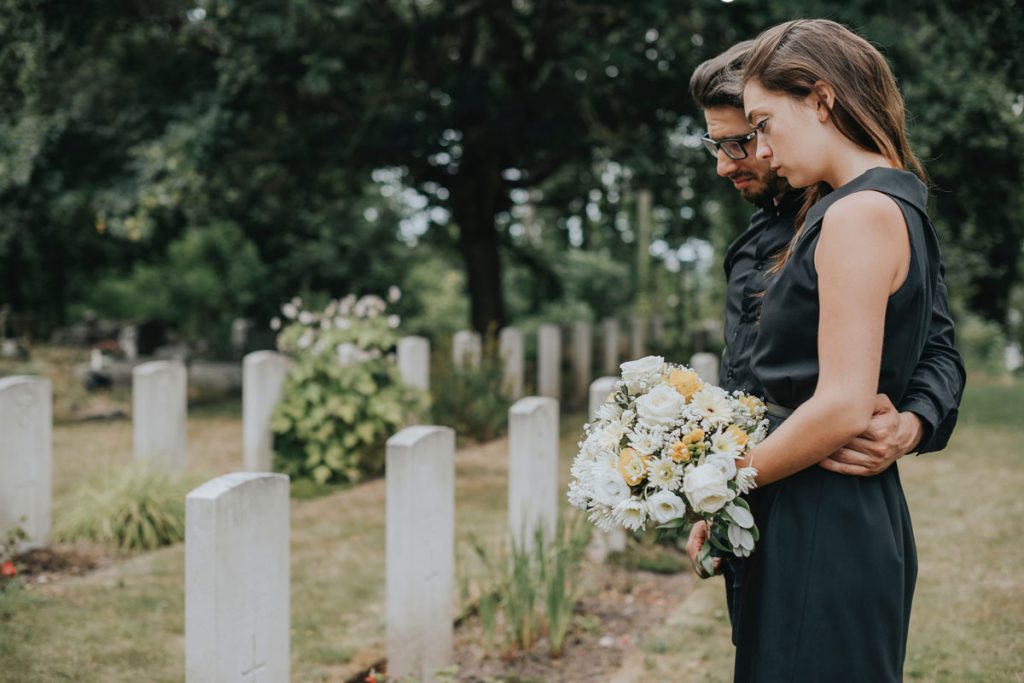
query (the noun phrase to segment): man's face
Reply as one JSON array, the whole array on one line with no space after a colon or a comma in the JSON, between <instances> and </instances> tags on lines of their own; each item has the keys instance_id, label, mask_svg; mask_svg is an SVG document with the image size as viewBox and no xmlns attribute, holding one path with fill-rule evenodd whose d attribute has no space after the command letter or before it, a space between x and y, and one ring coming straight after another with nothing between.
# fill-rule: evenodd
<instances>
[{"instance_id":1,"label":"man's face","mask_svg":"<svg viewBox=\"0 0 1024 683\"><path fill-rule=\"evenodd\" d=\"M756 140L750 140L745 144L746 158L734 160L719 148L717 155L716 171L719 176L729 179L745 200L760 206L767 206L788 187L785 179L780 178L771 170L770 161L757 159L755 153ZM712 139L719 140L743 136L751 132L751 128L742 109L731 107L713 107L704 110L708 133Z\"/></svg>"}]
</instances>

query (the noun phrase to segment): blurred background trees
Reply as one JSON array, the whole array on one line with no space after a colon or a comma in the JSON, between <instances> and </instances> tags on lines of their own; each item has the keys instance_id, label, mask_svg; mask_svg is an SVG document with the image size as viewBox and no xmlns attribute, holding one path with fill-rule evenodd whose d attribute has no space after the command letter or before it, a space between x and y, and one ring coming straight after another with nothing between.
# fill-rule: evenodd
<instances>
[{"instance_id":1,"label":"blurred background trees","mask_svg":"<svg viewBox=\"0 0 1024 683\"><path fill-rule=\"evenodd\" d=\"M698 140L704 122L686 93L689 74L699 62L779 21L798 16L826 16L855 27L880 46L893 65L907 99L912 141L933 183L933 216L942 235L951 293L959 316L977 315L984 335L1014 333L1024 226L1024 65L1015 57L1024 39L1024 13L1013 0L973 3L955 1L737 2L502 0L137 0L133 2L0 0L0 306L9 305L23 333L42 337L88 310L107 317L168 320L183 334L223 348L233 318L246 317L262 327L290 296L323 297L404 289L398 311L415 331L432 334L470 325L481 329L542 316L565 319L660 309L667 319L719 314L722 248L744 228L751 209L715 173Z\"/></svg>"}]
</instances>

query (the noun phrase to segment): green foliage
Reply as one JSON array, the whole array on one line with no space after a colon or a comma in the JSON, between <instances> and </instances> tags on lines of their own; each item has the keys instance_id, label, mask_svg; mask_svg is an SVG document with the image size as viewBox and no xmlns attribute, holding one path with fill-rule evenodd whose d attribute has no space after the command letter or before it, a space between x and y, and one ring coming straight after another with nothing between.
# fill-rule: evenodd
<instances>
[{"instance_id":1,"label":"green foliage","mask_svg":"<svg viewBox=\"0 0 1024 683\"><path fill-rule=\"evenodd\" d=\"M353 482L383 473L385 440L400 429L407 419L426 408L428 398L420 391L404 385L391 353L397 341L398 316L386 315L387 304L380 297L366 296L359 299L352 295L330 302L322 312L300 310L301 300L297 298L282 308L291 321L278 336L278 349L293 356L294 364L286 380L282 396L272 418L271 429L274 435L275 468L295 479L310 478L318 485Z\"/></svg>"},{"instance_id":2,"label":"green foliage","mask_svg":"<svg viewBox=\"0 0 1024 683\"><path fill-rule=\"evenodd\" d=\"M446 337L433 350L431 362L432 423L452 427L459 439L482 441L498 438L504 434L507 428L507 416L511 401L503 389L504 369L495 338L489 335L484 342L479 367L467 362L457 369L453 360L451 337Z\"/></svg>"},{"instance_id":3,"label":"green foliage","mask_svg":"<svg viewBox=\"0 0 1024 683\"><path fill-rule=\"evenodd\" d=\"M218 223L204 229L191 229L169 246L166 260L150 263L138 263L127 276L108 276L90 290L86 304L102 316L125 319L149 318L177 322L182 333L193 339L205 339L219 352L229 349L231 320L250 308L261 298L268 270L261 260L253 243L233 223Z\"/></svg>"},{"instance_id":4,"label":"green foliage","mask_svg":"<svg viewBox=\"0 0 1024 683\"><path fill-rule=\"evenodd\" d=\"M1004 352L1007 344L1007 337L1001 325L996 322L987 320L976 314L964 312L958 316L956 331L956 344L963 357L968 371L981 372L993 375L1005 374Z\"/></svg>"},{"instance_id":5,"label":"green foliage","mask_svg":"<svg viewBox=\"0 0 1024 683\"><path fill-rule=\"evenodd\" d=\"M432 252L426 247L418 247L418 259L405 276L403 290L406 294L399 303L404 307L403 326L409 334L425 336L432 339L449 338L457 331L465 328L469 317L469 300L465 293L466 279L463 272Z\"/></svg>"},{"instance_id":6,"label":"green foliage","mask_svg":"<svg viewBox=\"0 0 1024 683\"><path fill-rule=\"evenodd\" d=\"M479 601L477 607L484 629L488 648L494 646L499 613L504 621L502 649L506 652L529 651L538 638L547 635L552 657L561 654L580 592L579 576L585 550L590 538L591 526L582 515L573 515L568 521L560 515L553 540L545 538L544 529L538 529L531 549L510 538L510 552L495 552L477 539L472 540L472 549L484 567L485 573L478 583Z\"/></svg>"},{"instance_id":7,"label":"green foliage","mask_svg":"<svg viewBox=\"0 0 1024 683\"><path fill-rule=\"evenodd\" d=\"M127 550L150 550L184 540L185 507L184 500L192 482L182 477L154 470L138 465L128 465L97 477L91 482L85 484L55 511L56 522L53 537L59 541L89 540Z\"/></svg>"}]
</instances>

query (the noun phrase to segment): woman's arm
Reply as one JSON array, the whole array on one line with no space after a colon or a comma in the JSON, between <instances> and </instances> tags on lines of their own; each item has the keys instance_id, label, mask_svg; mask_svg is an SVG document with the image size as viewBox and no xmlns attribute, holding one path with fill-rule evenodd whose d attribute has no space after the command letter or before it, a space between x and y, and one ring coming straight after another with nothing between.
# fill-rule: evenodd
<instances>
[{"instance_id":1,"label":"woman's arm","mask_svg":"<svg viewBox=\"0 0 1024 683\"><path fill-rule=\"evenodd\" d=\"M797 409L784 423L744 459L743 466L751 462L758 469L757 483L764 486L820 462L867 428L872 415L879 378L887 298L903 284L909 265L909 241L903 214L893 200L878 192L857 192L836 202L826 213L815 253L820 309L818 336L819 378L814 395Z\"/></svg>"}]
</instances>

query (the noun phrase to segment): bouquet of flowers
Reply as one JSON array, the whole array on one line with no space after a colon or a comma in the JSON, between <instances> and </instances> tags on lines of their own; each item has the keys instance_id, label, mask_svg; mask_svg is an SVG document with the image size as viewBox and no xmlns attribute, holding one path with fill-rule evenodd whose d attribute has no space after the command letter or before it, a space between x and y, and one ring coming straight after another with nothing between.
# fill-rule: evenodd
<instances>
[{"instance_id":1,"label":"bouquet of flowers","mask_svg":"<svg viewBox=\"0 0 1024 683\"><path fill-rule=\"evenodd\" d=\"M767 435L768 425L762 400L739 392L730 393L704 382L690 367L666 363L662 357L649 356L619 365L623 375L593 421L586 424L574 464L567 498L574 507L589 512L590 521L606 532L618 524L632 531L644 529L649 520L657 524L660 534L680 535L691 523L702 520L709 524L709 535L698 559L707 575L711 575L711 548L741 557L749 556L759 535L747 502L741 496L756 487L754 466L738 468L736 462Z\"/></svg>"}]
</instances>

